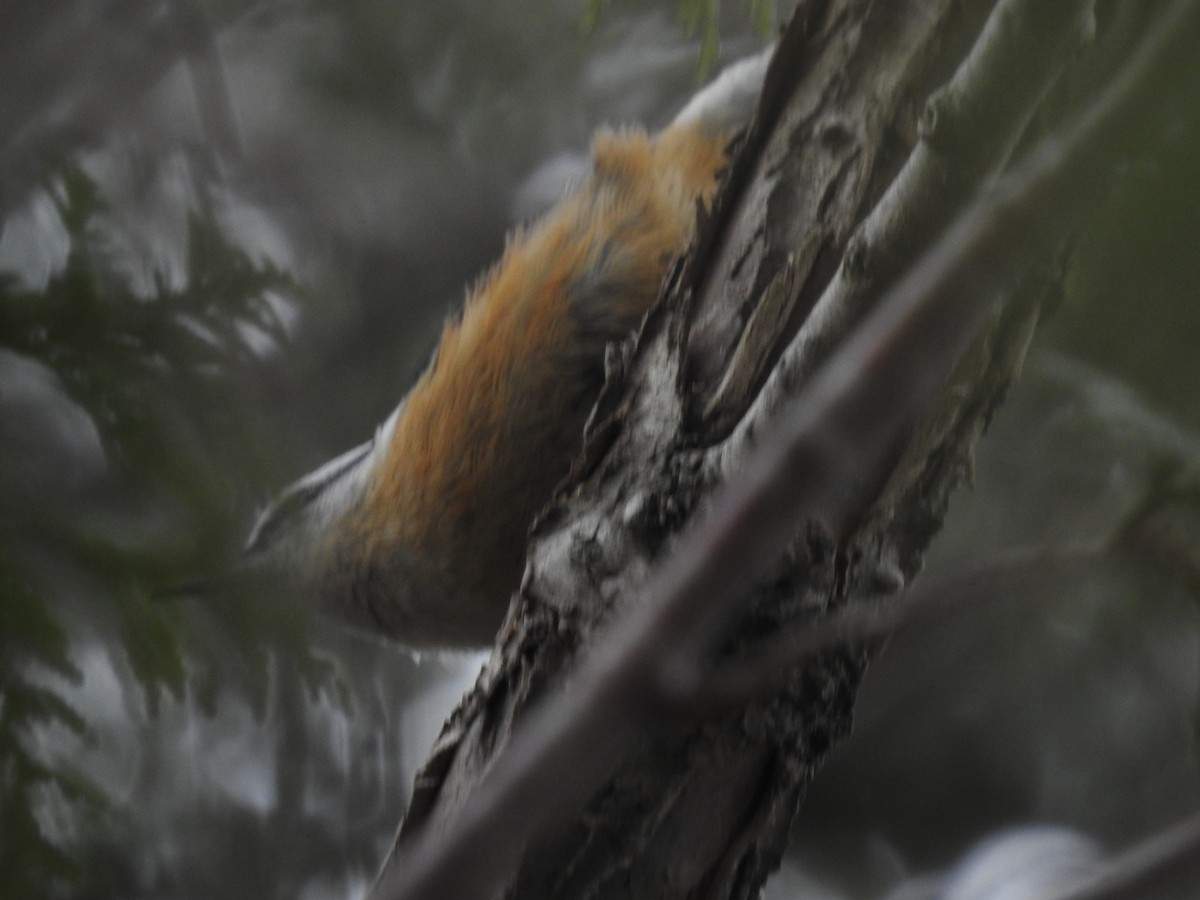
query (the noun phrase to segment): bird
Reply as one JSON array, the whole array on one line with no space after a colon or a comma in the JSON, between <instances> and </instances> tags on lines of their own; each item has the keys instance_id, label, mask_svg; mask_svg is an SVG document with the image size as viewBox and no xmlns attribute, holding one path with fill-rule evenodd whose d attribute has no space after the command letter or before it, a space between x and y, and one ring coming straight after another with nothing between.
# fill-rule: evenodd
<instances>
[{"instance_id":1,"label":"bird","mask_svg":"<svg viewBox=\"0 0 1200 900\"><path fill-rule=\"evenodd\" d=\"M732 141L751 116L771 54L771 47L728 68L692 98L667 126L654 135L633 127L600 130L594 138L588 174L539 220L510 234L500 260L471 289L459 314L447 320L428 366L371 439L288 485L259 515L244 546L245 564L278 573L324 613L415 650L466 650L490 645L521 579L528 530L581 450L584 424L603 382L606 349L638 328L672 262L685 251L694 232L698 208L711 202Z\"/></svg>"}]
</instances>

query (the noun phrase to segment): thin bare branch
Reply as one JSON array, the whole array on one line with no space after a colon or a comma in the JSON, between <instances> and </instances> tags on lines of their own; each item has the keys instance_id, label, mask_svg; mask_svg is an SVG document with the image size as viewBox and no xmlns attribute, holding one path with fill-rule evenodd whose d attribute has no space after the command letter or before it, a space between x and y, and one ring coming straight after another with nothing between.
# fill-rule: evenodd
<instances>
[{"instance_id":1,"label":"thin bare branch","mask_svg":"<svg viewBox=\"0 0 1200 900\"><path fill-rule=\"evenodd\" d=\"M1106 544L1085 544L1017 551L1003 555L970 571L923 583L898 596L884 595L861 599L818 621L789 623L765 639L741 649L737 657L706 672L691 701L698 715L710 715L720 709L741 706L778 690L790 671L811 658L851 646L877 643L902 630L944 617L956 608L1004 602L1024 595L1018 590L1047 578L1088 572L1107 557L1111 548Z\"/></svg>"},{"instance_id":2,"label":"thin bare branch","mask_svg":"<svg viewBox=\"0 0 1200 900\"><path fill-rule=\"evenodd\" d=\"M1103 563L1122 559L1154 566L1189 586L1200 586L1200 569L1195 558L1194 541L1164 531L1155 516L1172 503L1200 503L1200 485L1190 482L1172 483L1154 485L1142 501L1120 520L1106 539L1088 543L1017 550L999 555L978 568L919 584L898 595L883 594L861 599L821 620L788 623L767 638L741 649L737 657L707 671L690 701L698 715L710 715L720 709L744 705L777 690L790 671L811 658L843 648L879 642L900 631L939 618L964 605L974 607L1015 599L1047 578L1085 577Z\"/></svg>"},{"instance_id":3,"label":"thin bare branch","mask_svg":"<svg viewBox=\"0 0 1200 900\"><path fill-rule=\"evenodd\" d=\"M1140 900L1150 892L1169 886L1181 891L1188 882L1193 889L1200 880L1200 814L1197 814L1123 852L1115 858L1097 867L1094 872L1079 883L1046 897L1045 900ZM1184 875L1191 875L1185 882Z\"/></svg>"}]
</instances>

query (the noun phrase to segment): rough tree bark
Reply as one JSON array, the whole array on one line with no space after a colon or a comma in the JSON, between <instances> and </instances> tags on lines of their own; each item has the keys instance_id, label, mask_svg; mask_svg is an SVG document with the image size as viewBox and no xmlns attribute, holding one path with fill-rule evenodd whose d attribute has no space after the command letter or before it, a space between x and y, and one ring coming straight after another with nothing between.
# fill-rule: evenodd
<instances>
[{"instance_id":1,"label":"rough tree bark","mask_svg":"<svg viewBox=\"0 0 1200 900\"><path fill-rule=\"evenodd\" d=\"M445 830L485 779L534 704L569 677L606 622L628 611L658 561L672 552L677 534L703 513L714 490L747 462L762 434L874 309L886 291L980 191L993 183L1040 127L1039 113L1092 36L1094 10L1088 0L802 0L780 41L756 119L688 256L677 266L635 344L613 353L607 385L590 425L585 453L557 501L534 529L525 579L509 620L476 686L453 714L418 778L394 854ZM568 796L577 776L584 809L526 836L521 822L512 822L521 851L512 871L481 842L460 865L491 869L481 877L465 876L457 890L520 898L730 898L755 896L780 859L806 786L834 744L850 730L855 693L871 653L869 641L809 659L780 676L768 696L682 712L650 699L672 685L646 685L645 711L612 724L617 763L580 761L580 769L555 773ZM901 407L880 451L855 456L864 422L826 438L834 453L849 457L853 486L827 511L801 510L766 578L746 576L743 616L717 648L722 659L744 657L785 623L816 621L854 600L897 590L918 574L924 550L940 526L950 492L969 476L973 448L1018 369L1040 310L1060 285L1067 216L978 286L986 322L926 404ZM374 895L394 896L387 869ZM637 705L640 697L625 694L613 702Z\"/></svg>"}]
</instances>

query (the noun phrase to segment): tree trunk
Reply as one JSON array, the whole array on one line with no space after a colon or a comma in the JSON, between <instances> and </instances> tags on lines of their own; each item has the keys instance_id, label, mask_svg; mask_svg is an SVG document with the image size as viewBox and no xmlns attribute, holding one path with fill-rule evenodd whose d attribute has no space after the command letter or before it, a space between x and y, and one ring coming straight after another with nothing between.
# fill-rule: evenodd
<instances>
[{"instance_id":1,"label":"tree trunk","mask_svg":"<svg viewBox=\"0 0 1200 900\"><path fill-rule=\"evenodd\" d=\"M534 529L521 595L476 686L452 716L418 779L392 860L448 831L528 718L530 708L559 689L607 625L643 602L647 575L676 550L677 536L710 508L713 494L748 463L762 436L850 338L911 265L1044 127L1048 109L1063 106L1062 76L1092 35L1092 4L1081 0L801 0L778 45L756 119L688 256L676 267L635 343L612 354L608 381L589 428L585 453L557 501ZM611 721L612 760L583 743L574 750L578 766L544 774L547 782L590 799L525 836L526 821L509 821L521 850L510 865L483 839L457 865L486 871L462 876L461 895L533 898L753 898L779 863L807 784L851 725L855 693L871 655L872 642L859 640L781 672L771 693L685 712L653 699L671 686L632 684L597 721ZM969 476L973 449L1018 369L1043 303L1061 284L1062 249L1072 217L1067 213L1005 255L960 300L983 308L981 327L926 396L900 394L888 429L852 419L843 433L824 435L847 465L846 485L825 509L795 509L782 559L772 557L765 576L746 570L742 613L715 649L717 660L743 659L781 626L820 620L860 599L898 590L915 578L953 489ZM386 897L403 859L384 872L375 894Z\"/></svg>"}]
</instances>

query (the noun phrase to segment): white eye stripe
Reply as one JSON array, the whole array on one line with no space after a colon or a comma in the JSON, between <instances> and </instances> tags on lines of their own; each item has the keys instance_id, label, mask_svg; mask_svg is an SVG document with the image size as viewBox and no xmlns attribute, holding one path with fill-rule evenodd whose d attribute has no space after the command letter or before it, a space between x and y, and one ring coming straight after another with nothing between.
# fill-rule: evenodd
<instances>
[{"instance_id":1,"label":"white eye stripe","mask_svg":"<svg viewBox=\"0 0 1200 900\"><path fill-rule=\"evenodd\" d=\"M306 502L310 500L355 467L374 449L376 440L372 439L335 458L318 469L294 483L287 493L293 493Z\"/></svg>"},{"instance_id":2,"label":"white eye stripe","mask_svg":"<svg viewBox=\"0 0 1200 900\"><path fill-rule=\"evenodd\" d=\"M405 405L405 402L401 402L391 414L376 430L374 441L376 445L383 446L389 441L398 420Z\"/></svg>"},{"instance_id":3,"label":"white eye stripe","mask_svg":"<svg viewBox=\"0 0 1200 900\"><path fill-rule=\"evenodd\" d=\"M342 454L288 486L279 495L261 514L249 535L245 547L247 553L261 549L281 531L291 525L296 517L309 507L339 480L354 470L369 456L376 443L373 439Z\"/></svg>"}]
</instances>

